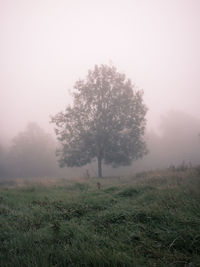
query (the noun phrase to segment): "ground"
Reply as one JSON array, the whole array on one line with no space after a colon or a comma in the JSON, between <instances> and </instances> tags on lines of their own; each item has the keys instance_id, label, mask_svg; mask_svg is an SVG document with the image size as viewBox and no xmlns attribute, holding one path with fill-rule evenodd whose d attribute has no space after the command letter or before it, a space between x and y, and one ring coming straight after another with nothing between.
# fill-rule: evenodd
<instances>
[{"instance_id":1,"label":"ground","mask_svg":"<svg viewBox=\"0 0 200 267\"><path fill-rule=\"evenodd\" d=\"M2 179L0 189L0 266L29 266L110 266L189 266L200 266L200 173L198 168L183 170L168 170L140 173L135 175L122 177L108 177L101 179L92 178L88 179L58 180L45 179L24 181L19 179L14 181Z\"/></svg>"}]
</instances>

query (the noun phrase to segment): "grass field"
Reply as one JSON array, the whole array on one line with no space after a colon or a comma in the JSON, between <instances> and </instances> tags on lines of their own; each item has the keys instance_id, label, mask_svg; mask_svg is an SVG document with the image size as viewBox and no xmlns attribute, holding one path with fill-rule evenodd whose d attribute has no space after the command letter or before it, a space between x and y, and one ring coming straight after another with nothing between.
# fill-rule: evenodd
<instances>
[{"instance_id":1,"label":"grass field","mask_svg":"<svg viewBox=\"0 0 200 267\"><path fill-rule=\"evenodd\" d=\"M14 181L1 181L0 194L0 266L4 267L9 266L15 267L22 266L112 266L200 266L200 173L195 169L189 169L184 171L168 171L146 172L127 177L111 177L100 179L74 179L74 181L62 180L55 181L45 179L40 181L36 180L25 183L21 180ZM99 190L96 183L100 181L101 185Z\"/></svg>"}]
</instances>

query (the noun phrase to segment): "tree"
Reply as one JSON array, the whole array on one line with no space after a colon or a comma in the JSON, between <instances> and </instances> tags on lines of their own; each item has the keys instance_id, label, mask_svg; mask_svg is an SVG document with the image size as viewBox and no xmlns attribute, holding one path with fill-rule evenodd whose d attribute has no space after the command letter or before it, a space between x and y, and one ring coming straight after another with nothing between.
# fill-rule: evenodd
<instances>
[{"instance_id":1,"label":"tree","mask_svg":"<svg viewBox=\"0 0 200 267\"><path fill-rule=\"evenodd\" d=\"M9 161L9 171L11 176L28 177L40 177L44 176L55 175L56 166L55 153L55 142L53 138L47 133L36 123L32 122L33 123L29 123L24 131L19 133L12 141L12 145L9 154L8 163Z\"/></svg>"},{"instance_id":2,"label":"tree","mask_svg":"<svg viewBox=\"0 0 200 267\"><path fill-rule=\"evenodd\" d=\"M184 161L187 163L191 162L194 166L199 163L200 152L198 148L198 140L197 135L199 131L200 124L200 120L192 115L179 110L171 110L162 116L160 128L161 132L161 140L160 149L161 153L160 158L167 164L174 164L178 165L180 162Z\"/></svg>"},{"instance_id":3,"label":"tree","mask_svg":"<svg viewBox=\"0 0 200 267\"><path fill-rule=\"evenodd\" d=\"M104 65L98 66L96 65L94 70L89 70L85 80L80 80L75 83L73 97L73 105L66 108L65 112L61 112L52 117L52 121L56 126L55 131L61 146L57 151L59 158L59 162L61 167L83 166L90 162L96 158L98 163L98 176L102 178L102 161L106 164L111 164L115 167L122 165L130 165L132 161L141 157L146 153L146 147L143 138L145 127L145 116L147 109L142 100L143 92L136 89L129 79L126 78L124 74L117 72L116 67Z\"/></svg>"},{"instance_id":4,"label":"tree","mask_svg":"<svg viewBox=\"0 0 200 267\"><path fill-rule=\"evenodd\" d=\"M0 143L0 178L3 177L5 177L6 173L5 163L7 154L5 149Z\"/></svg>"}]
</instances>

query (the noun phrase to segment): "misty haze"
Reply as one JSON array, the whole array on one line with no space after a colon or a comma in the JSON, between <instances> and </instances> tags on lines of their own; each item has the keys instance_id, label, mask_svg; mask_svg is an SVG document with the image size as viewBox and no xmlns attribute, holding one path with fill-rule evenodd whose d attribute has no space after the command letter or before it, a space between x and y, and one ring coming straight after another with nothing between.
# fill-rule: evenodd
<instances>
[{"instance_id":1,"label":"misty haze","mask_svg":"<svg viewBox=\"0 0 200 267\"><path fill-rule=\"evenodd\" d=\"M191 266L200 266L200 110L199 106L200 94L200 16L200 0L157 0L63 1L1 0L0 5L0 121L1 125L0 144L0 266Z\"/></svg>"}]
</instances>

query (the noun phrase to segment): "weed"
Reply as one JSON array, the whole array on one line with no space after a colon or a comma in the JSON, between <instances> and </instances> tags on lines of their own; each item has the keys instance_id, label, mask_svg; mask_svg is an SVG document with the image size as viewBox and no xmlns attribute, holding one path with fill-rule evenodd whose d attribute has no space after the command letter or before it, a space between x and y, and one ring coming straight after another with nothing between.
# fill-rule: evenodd
<instances>
[{"instance_id":1,"label":"weed","mask_svg":"<svg viewBox=\"0 0 200 267\"><path fill-rule=\"evenodd\" d=\"M126 188L117 194L120 196L123 197L130 197L138 195L140 192L140 190L136 188L132 187L128 187L130 188Z\"/></svg>"}]
</instances>

